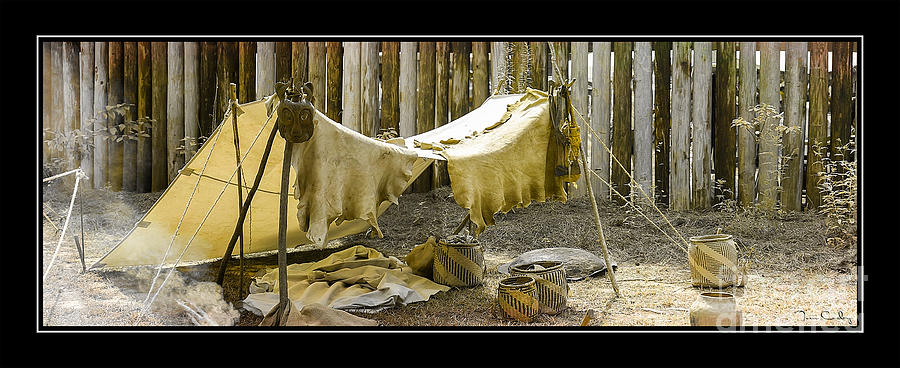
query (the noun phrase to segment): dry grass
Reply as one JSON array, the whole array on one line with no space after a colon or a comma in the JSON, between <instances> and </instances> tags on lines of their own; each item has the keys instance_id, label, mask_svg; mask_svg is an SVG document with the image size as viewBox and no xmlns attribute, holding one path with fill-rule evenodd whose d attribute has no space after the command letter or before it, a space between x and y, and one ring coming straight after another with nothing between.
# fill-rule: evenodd
<instances>
[{"instance_id":1,"label":"dry grass","mask_svg":"<svg viewBox=\"0 0 900 368\"><path fill-rule=\"evenodd\" d=\"M498 225L488 228L479 240L485 247L487 270L484 286L439 293L430 300L365 316L388 326L578 326L589 309L597 312L591 326L611 326L688 325L687 311L699 291L691 286L684 247L671 242L644 218L609 203L600 204L600 214L613 260L618 263L617 279L624 297L616 299L606 276L571 283L567 309L556 316L541 315L531 324L505 319L496 304L496 290L501 276L496 267L531 249L560 246L599 252L589 201L583 198L565 203L539 203L495 217ZM721 231L735 236L741 255L752 260L746 287L735 289L747 325L834 325L848 322L844 320L804 320L801 310L809 317L841 313L856 322L856 247L837 248L825 246L824 217L811 213L787 214L775 218L750 211L721 211L677 212L662 210L684 238ZM82 275L72 239L68 236L42 292L45 325L191 325L185 310L162 302L151 314L138 318L136 313L150 283L146 276L119 272L90 272ZM361 233L332 243L328 249L291 253L288 262L304 262L323 258L330 252L354 244L362 244L401 258L430 235L450 235L466 213L453 201L449 187L430 192L406 194L379 219L384 239L367 239ZM79 189L84 202L88 265L114 246L146 212L160 193L136 194ZM179 269L177 285L183 291L197 290L212 280L219 262ZM46 213L61 227L71 189L63 186L45 191ZM231 262L224 287L227 302L238 302L237 262ZM58 236L45 219L44 230L44 263L48 263ZM248 276L267 267L276 267L274 255L245 261ZM680 239L654 210L646 215L676 239ZM236 325L253 326L261 319L243 311ZM78 234L78 201L69 231Z\"/></svg>"}]
</instances>

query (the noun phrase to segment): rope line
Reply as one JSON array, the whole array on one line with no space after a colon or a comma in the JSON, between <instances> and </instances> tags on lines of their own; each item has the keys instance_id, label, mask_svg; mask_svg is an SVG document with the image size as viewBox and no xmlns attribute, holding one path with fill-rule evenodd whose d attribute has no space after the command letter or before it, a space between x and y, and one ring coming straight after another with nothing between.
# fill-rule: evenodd
<instances>
[{"instance_id":1,"label":"rope line","mask_svg":"<svg viewBox=\"0 0 900 368\"><path fill-rule=\"evenodd\" d=\"M155 294L150 299L148 304L145 299L145 305L142 312L148 308L153 302L179 263L204 224L229 185L227 182L220 192L204 217L201 221L196 230L185 246L178 258L176 260L166 277L160 285ZM271 116L269 116L250 144L250 147L253 147L265 128L271 120ZM237 173L238 167L236 167L228 180L229 184ZM249 154L250 150L248 146L248 151L241 160L238 166L240 166ZM217 135L216 140L218 140L219 135ZM152 285L150 291L152 293ZM163 261L165 260L165 255Z\"/></svg>"},{"instance_id":2,"label":"rope line","mask_svg":"<svg viewBox=\"0 0 900 368\"><path fill-rule=\"evenodd\" d=\"M73 191L69 207L63 227L54 252L41 280L45 280L51 269L60 250L62 241L67 229L74 204L79 184L81 178L86 176L81 169L76 169L69 172L52 177L47 179L52 179L73 173L77 173Z\"/></svg>"}]
</instances>

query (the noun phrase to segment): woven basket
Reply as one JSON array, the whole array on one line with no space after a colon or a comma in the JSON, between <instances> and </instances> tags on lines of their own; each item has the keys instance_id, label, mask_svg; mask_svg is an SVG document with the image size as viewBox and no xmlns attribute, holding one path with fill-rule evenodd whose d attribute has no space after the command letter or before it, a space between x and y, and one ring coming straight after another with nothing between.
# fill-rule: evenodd
<instances>
[{"instance_id":1,"label":"woven basket","mask_svg":"<svg viewBox=\"0 0 900 368\"><path fill-rule=\"evenodd\" d=\"M566 308L567 302L568 287L566 279L566 273L562 263L557 261L540 261L523 265L515 266L510 269L511 276L529 276L535 279L536 286L535 297L538 301L540 306L540 312L547 314L557 314L561 312ZM533 266L539 266L544 269L537 269Z\"/></svg>"},{"instance_id":2,"label":"woven basket","mask_svg":"<svg viewBox=\"0 0 900 368\"><path fill-rule=\"evenodd\" d=\"M434 281L440 284L456 287L468 287L482 285L485 269L485 265L483 251L483 247L476 243L464 244L448 244L444 240L440 240L434 250L434 254L433 273Z\"/></svg>"},{"instance_id":3,"label":"woven basket","mask_svg":"<svg viewBox=\"0 0 900 368\"><path fill-rule=\"evenodd\" d=\"M534 296L536 287L534 279L528 276L515 276L502 279L499 283L498 292L498 303L502 311L509 317L522 322L531 322L535 316L539 313L540 306L537 300Z\"/></svg>"},{"instance_id":4,"label":"woven basket","mask_svg":"<svg viewBox=\"0 0 900 368\"><path fill-rule=\"evenodd\" d=\"M737 253L733 235L721 234L690 237L689 260L693 286L721 288L737 284L738 280Z\"/></svg>"}]
</instances>

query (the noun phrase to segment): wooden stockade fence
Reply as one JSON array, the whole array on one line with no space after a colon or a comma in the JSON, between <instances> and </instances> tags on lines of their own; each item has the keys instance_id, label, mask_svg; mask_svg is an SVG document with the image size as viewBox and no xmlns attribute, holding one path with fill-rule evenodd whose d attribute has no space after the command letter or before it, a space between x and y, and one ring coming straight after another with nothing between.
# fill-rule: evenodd
<instances>
[{"instance_id":1,"label":"wooden stockade fence","mask_svg":"<svg viewBox=\"0 0 900 368\"><path fill-rule=\"evenodd\" d=\"M822 202L817 183L825 160L848 159L840 148L850 142L856 125L855 42L462 42L142 42L41 42L42 72L42 162L46 172L55 173L81 167L93 188L145 192L163 190L222 120L229 104L228 85L235 83L239 102L244 103L272 94L277 81L312 82L316 108L334 120L371 137L392 131L406 137L439 127L475 109L492 93L519 92L524 86L546 90L554 77L553 63L572 80L572 104L581 114L588 166L598 175L586 175L601 201L622 201L603 181L624 197L638 198L637 185L673 210L703 209L727 199L741 204L795 211L815 208ZM420 192L449 183L445 166L438 165L415 182L411 190ZM760 126L734 125L737 117L746 122L758 121ZM762 120L760 103L771 107ZM576 197L584 193L581 185L571 193Z\"/></svg>"}]
</instances>

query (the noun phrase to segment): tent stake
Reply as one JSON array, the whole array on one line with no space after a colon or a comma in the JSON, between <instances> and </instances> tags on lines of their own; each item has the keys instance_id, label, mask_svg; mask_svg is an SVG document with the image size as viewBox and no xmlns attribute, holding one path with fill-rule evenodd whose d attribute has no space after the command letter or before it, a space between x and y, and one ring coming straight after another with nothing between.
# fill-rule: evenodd
<instances>
[{"instance_id":1,"label":"tent stake","mask_svg":"<svg viewBox=\"0 0 900 368\"><path fill-rule=\"evenodd\" d=\"M290 310L288 304L290 301L288 297L286 248L287 216L288 191L291 166L291 159L293 142L286 139L285 143L280 192L278 232L278 265L279 273L278 277L279 293L279 304L276 310L276 314L274 322L275 326L281 325L287 321L287 314Z\"/></svg>"},{"instance_id":2,"label":"tent stake","mask_svg":"<svg viewBox=\"0 0 900 368\"><path fill-rule=\"evenodd\" d=\"M278 134L278 129L273 127L267 142L266 147L260 162L254 184L248 193L247 199L244 201L234 232L226 250L219 268L216 283L223 286L224 277L227 264L236 243L239 234L241 230L252 200L260 184L268 159L275 136Z\"/></svg>"}]
</instances>

